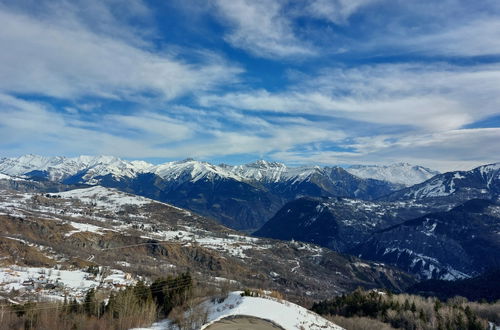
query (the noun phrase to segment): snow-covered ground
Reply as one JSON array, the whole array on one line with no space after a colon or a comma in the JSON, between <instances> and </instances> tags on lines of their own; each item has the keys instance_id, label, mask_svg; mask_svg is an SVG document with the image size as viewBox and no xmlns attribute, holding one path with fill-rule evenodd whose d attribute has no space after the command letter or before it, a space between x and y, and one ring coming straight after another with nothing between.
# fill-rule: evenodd
<instances>
[{"instance_id":1,"label":"snow-covered ground","mask_svg":"<svg viewBox=\"0 0 500 330\"><path fill-rule=\"evenodd\" d=\"M306 309L300 306L284 300L280 300L269 297L255 297L241 296L241 292L236 292L231 292L223 302L219 303L215 303L207 302L208 318L208 322L201 329L205 328L209 325L229 316L242 315L251 316L264 319L269 320L288 330L297 329L308 329L312 330L329 329L343 329L313 312Z\"/></svg>"},{"instance_id":2,"label":"snow-covered ground","mask_svg":"<svg viewBox=\"0 0 500 330\"><path fill-rule=\"evenodd\" d=\"M112 269L106 272L102 275L95 276L80 269L64 270L54 268L36 267L23 267L15 265L0 268L0 292L9 292L12 290L18 290L22 292L29 292L36 293L41 299L60 300L64 299L64 296L70 297L81 298L89 288L101 285L111 288L118 286L134 284L136 281L122 271ZM49 289L47 285L53 285L57 287Z\"/></svg>"},{"instance_id":3,"label":"snow-covered ground","mask_svg":"<svg viewBox=\"0 0 500 330\"><path fill-rule=\"evenodd\" d=\"M101 235L103 230L109 230L111 229L106 229L101 227L89 224L88 224L73 222L68 223L73 227L76 229L65 234L66 237L70 236L76 233L83 232L90 232L95 233Z\"/></svg>"},{"instance_id":4,"label":"snow-covered ground","mask_svg":"<svg viewBox=\"0 0 500 330\"><path fill-rule=\"evenodd\" d=\"M100 186L94 186L94 187L78 189L52 194L52 196L61 196L61 198L75 198L79 199L83 202L96 204L95 206L109 209L110 207L120 208L126 205L134 205L141 206L152 203L157 203L157 202L147 198L121 192L115 189L107 188Z\"/></svg>"},{"instance_id":5,"label":"snow-covered ground","mask_svg":"<svg viewBox=\"0 0 500 330\"><path fill-rule=\"evenodd\" d=\"M314 330L341 330L342 328L311 311L290 302L269 297L255 297L241 296L241 291L238 291L229 293L228 297L221 303L207 301L204 304L208 314L208 320L200 329L204 329L222 319L232 316L250 316L271 321L287 330L303 329ZM142 328L142 330L157 330L176 329L168 319L154 324L148 328Z\"/></svg>"}]
</instances>

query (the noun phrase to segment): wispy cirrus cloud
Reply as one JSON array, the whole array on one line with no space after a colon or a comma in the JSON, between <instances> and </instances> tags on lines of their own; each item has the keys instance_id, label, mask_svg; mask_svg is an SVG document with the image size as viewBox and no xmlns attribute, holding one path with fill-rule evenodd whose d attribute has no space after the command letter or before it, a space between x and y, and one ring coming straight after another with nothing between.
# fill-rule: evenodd
<instances>
[{"instance_id":1,"label":"wispy cirrus cloud","mask_svg":"<svg viewBox=\"0 0 500 330\"><path fill-rule=\"evenodd\" d=\"M430 59L434 57L446 58L486 56L498 56L500 52L500 32L498 20L500 9L498 2L487 0L480 4L462 0L446 0L437 2L432 0L412 1L397 0L397 1L380 0L376 1L361 1L362 5L356 8L362 17L351 28L360 33L344 45L352 54L374 54L378 56L413 56L426 57Z\"/></svg>"},{"instance_id":2,"label":"wispy cirrus cloud","mask_svg":"<svg viewBox=\"0 0 500 330\"><path fill-rule=\"evenodd\" d=\"M458 26L451 26L440 31L436 31L419 35L405 40L401 40L400 46L406 47L407 49L432 55L461 56L488 56L500 54L500 22L497 16L488 16L477 18L471 21L464 22Z\"/></svg>"},{"instance_id":3,"label":"wispy cirrus cloud","mask_svg":"<svg viewBox=\"0 0 500 330\"><path fill-rule=\"evenodd\" d=\"M244 0L216 0L215 6L221 20L228 28L224 38L229 44L256 56L277 59L283 58L298 59L321 57L325 54L350 53L356 56L420 55L429 56L488 56L500 54L499 42L500 34L499 22L500 7L493 1L487 1L480 6L463 0L430 1L348 0L309 0L298 2L286 0L252 1ZM352 16L357 16L357 20L353 21Z\"/></svg>"},{"instance_id":4,"label":"wispy cirrus cloud","mask_svg":"<svg viewBox=\"0 0 500 330\"><path fill-rule=\"evenodd\" d=\"M301 75L287 91L271 92L261 89L221 95L204 95L199 98L200 105L207 107L224 107L244 110L248 115L266 113L272 115L296 117L305 116L317 118L308 123L311 130L320 125L328 125L333 128L338 121L346 133L345 139L336 141L334 147L318 138L312 147L304 149L304 145L297 144L285 150L271 152L272 157L298 163L386 163L404 160L425 165L443 170L477 165L487 160L493 162L500 149L494 142L500 133L499 128L467 129L466 126L486 118L498 115L500 104L500 68L496 65L455 66L447 64L433 64L413 63L409 64L383 64L344 69L335 68L323 70L321 75ZM382 125L383 129L376 129L377 125Z\"/></svg>"},{"instance_id":5,"label":"wispy cirrus cloud","mask_svg":"<svg viewBox=\"0 0 500 330\"><path fill-rule=\"evenodd\" d=\"M0 147L14 153L23 153L28 150L33 153L48 154L47 150L53 150L54 154L110 154L127 158L183 158L189 156L203 159L250 153L266 157L270 152L284 151L298 145L328 141L332 143L344 140L347 135L340 130L333 130L326 126L321 127L310 121L286 118L270 120L259 119L239 113L213 115L209 112L173 107L177 115L148 111L136 112L128 115L116 114L107 114L94 116L95 120L84 119L79 112L58 112L48 105L40 102L27 101L0 93L0 115L5 119L0 124ZM194 114L198 117L195 121Z\"/></svg>"},{"instance_id":6,"label":"wispy cirrus cloud","mask_svg":"<svg viewBox=\"0 0 500 330\"><path fill-rule=\"evenodd\" d=\"M327 20L340 25L348 24L348 19L359 10L364 7L377 2L378 0L312 0L303 4L305 11L313 17Z\"/></svg>"},{"instance_id":7,"label":"wispy cirrus cloud","mask_svg":"<svg viewBox=\"0 0 500 330\"><path fill-rule=\"evenodd\" d=\"M125 38L122 39L95 31L83 23L65 18L58 19L60 11L68 10L70 18L73 12L61 3L51 18L13 10L5 6L0 6L0 19L2 26L0 33L0 90L12 93L35 94L67 99L88 96L121 99L131 99L147 94L168 100L194 91L207 90L215 87L223 82L233 81L242 70L239 66L230 64L215 54L203 53L198 62L188 62L167 52L154 51L149 47L141 47ZM108 18L104 26L109 26L114 22Z\"/></svg>"},{"instance_id":8,"label":"wispy cirrus cloud","mask_svg":"<svg viewBox=\"0 0 500 330\"><path fill-rule=\"evenodd\" d=\"M384 64L345 69L323 70L323 74L305 79L301 76L301 81L289 87L287 91L275 93L260 89L220 95L204 95L199 98L200 104L204 106L224 106L252 111L262 111L282 113L315 115L344 118L380 124L400 125L433 131L456 129L486 117L497 114L500 103L500 67L493 65L482 65L470 67L462 67L443 65L411 64L407 65L393 64Z\"/></svg>"},{"instance_id":9,"label":"wispy cirrus cloud","mask_svg":"<svg viewBox=\"0 0 500 330\"><path fill-rule=\"evenodd\" d=\"M291 57L305 57L317 54L312 44L298 38L294 32L294 25L291 19L287 15L285 6L287 2L279 0L216 0L215 5L221 18L229 27L229 31L225 36L225 40L235 47L243 49L252 54L259 56L272 58Z\"/></svg>"}]
</instances>

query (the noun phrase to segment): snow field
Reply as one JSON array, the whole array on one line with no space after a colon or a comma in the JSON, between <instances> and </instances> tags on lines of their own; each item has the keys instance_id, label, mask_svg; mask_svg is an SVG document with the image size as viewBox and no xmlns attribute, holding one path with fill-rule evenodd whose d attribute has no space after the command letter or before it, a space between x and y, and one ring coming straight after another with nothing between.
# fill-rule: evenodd
<instances>
[{"instance_id":1,"label":"snow field","mask_svg":"<svg viewBox=\"0 0 500 330\"><path fill-rule=\"evenodd\" d=\"M314 313L302 307L287 301L279 300L269 297L241 297L241 290L235 292L231 292L223 302L219 303L206 302L205 304L208 311L208 322L200 329L204 329L217 321L230 316L240 315L251 316L268 320L273 322L288 330L299 329L321 330L330 329L340 330L342 328Z\"/></svg>"}]
</instances>

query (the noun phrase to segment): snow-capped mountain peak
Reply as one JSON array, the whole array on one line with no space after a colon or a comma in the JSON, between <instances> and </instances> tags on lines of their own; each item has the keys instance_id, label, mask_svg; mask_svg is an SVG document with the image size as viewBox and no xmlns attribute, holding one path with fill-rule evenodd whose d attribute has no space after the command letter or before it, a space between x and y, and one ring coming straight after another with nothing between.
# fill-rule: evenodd
<instances>
[{"instance_id":1,"label":"snow-capped mountain peak","mask_svg":"<svg viewBox=\"0 0 500 330\"><path fill-rule=\"evenodd\" d=\"M500 163L491 164L480 166L468 171L459 171L449 172L437 175L426 181L416 185L394 193L391 198L402 199L400 198L422 199L429 198L454 197L464 199L480 198L489 199L497 195L500 191Z\"/></svg>"},{"instance_id":2,"label":"snow-capped mountain peak","mask_svg":"<svg viewBox=\"0 0 500 330\"><path fill-rule=\"evenodd\" d=\"M142 161L128 161L112 156L80 156L72 158L62 157L48 157L33 155L26 155L16 158L0 158L0 173L15 176L41 177L49 180L62 182L69 178L71 182L87 183L95 185L101 182L101 178L109 175L120 181L126 178L134 178L143 173L152 173L166 180L186 181L195 182L200 180L229 179L239 181L253 181L265 183L273 183L284 182L295 183L309 180L314 175L326 175L331 168L316 166L289 167L283 163L260 160L246 164L233 166L229 165L214 165L207 162L199 161L189 158L184 160L155 165ZM369 166L355 165L346 169L349 173L362 178L371 178L409 186L424 181L439 173L426 168L405 163L400 163L386 166Z\"/></svg>"},{"instance_id":3,"label":"snow-capped mountain peak","mask_svg":"<svg viewBox=\"0 0 500 330\"><path fill-rule=\"evenodd\" d=\"M110 174L116 177L127 177L134 176L138 173L149 169L152 165L145 162L128 162L113 156L80 156L72 158L62 157L48 157L33 155L26 155L16 158L4 158L0 160L0 172L8 175L21 176L34 171L44 173L49 180L56 181L60 181L84 171L83 177L92 184L92 179L97 176L102 176Z\"/></svg>"},{"instance_id":4,"label":"snow-capped mountain peak","mask_svg":"<svg viewBox=\"0 0 500 330\"><path fill-rule=\"evenodd\" d=\"M275 182L281 180L283 175L288 172L289 168L284 164L276 162L268 162L264 160L258 160L251 163L229 167L230 171L240 176L250 180L261 181Z\"/></svg>"},{"instance_id":5,"label":"snow-capped mountain peak","mask_svg":"<svg viewBox=\"0 0 500 330\"><path fill-rule=\"evenodd\" d=\"M154 167L153 172L164 179L171 180L191 181L195 182L202 179L206 179L211 180L215 178L230 178L239 181L245 180L244 178L234 173L223 167L214 165L207 162L202 162L191 159L187 159L182 161L177 161L165 163Z\"/></svg>"},{"instance_id":6,"label":"snow-capped mountain peak","mask_svg":"<svg viewBox=\"0 0 500 330\"><path fill-rule=\"evenodd\" d=\"M438 172L425 167L413 165L405 162L388 165L354 165L345 169L352 174L362 178L369 178L386 181L407 186L409 186L423 182L438 174Z\"/></svg>"}]
</instances>

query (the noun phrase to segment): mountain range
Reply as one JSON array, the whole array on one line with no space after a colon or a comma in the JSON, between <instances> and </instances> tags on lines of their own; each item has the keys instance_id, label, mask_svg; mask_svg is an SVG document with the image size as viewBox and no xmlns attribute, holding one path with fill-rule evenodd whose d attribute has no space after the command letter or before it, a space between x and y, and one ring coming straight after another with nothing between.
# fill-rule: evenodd
<instances>
[{"instance_id":1,"label":"mountain range","mask_svg":"<svg viewBox=\"0 0 500 330\"><path fill-rule=\"evenodd\" d=\"M401 183L387 181L370 178L370 172L364 172L364 178L354 175L341 167L327 167L313 166L291 167L281 163L260 160L249 164L234 166L224 164L215 165L190 159L155 165L141 161L128 161L109 156L81 156L73 158L59 157L45 157L33 155L27 155L16 158L0 158L0 172L7 175L28 178L32 180L74 185L100 185L114 188L176 205L215 219L229 227L250 232L259 228L287 202L303 196L340 196L372 200L388 194L404 187ZM407 164L392 165L393 173L398 168L403 168L399 172L408 174L410 181L422 173L421 167L412 167ZM364 171L358 166L358 174ZM369 166L369 171L373 172L374 168Z\"/></svg>"},{"instance_id":2,"label":"mountain range","mask_svg":"<svg viewBox=\"0 0 500 330\"><path fill-rule=\"evenodd\" d=\"M498 205L500 182L500 164L491 164L478 167L469 171L459 171L439 174L424 182L395 192L371 201L346 198L302 198L289 202L255 233L258 236L280 239L292 239L315 243L342 252L350 253L364 258L393 264L422 278L450 279L474 276L500 264L499 225L500 221Z\"/></svg>"},{"instance_id":3,"label":"mountain range","mask_svg":"<svg viewBox=\"0 0 500 330\"><path fill-rule=\"evenodd\" d=\"M15 273L18 266L51 268L58 264L65 269L81 270L96 265L103 266L150 278L172 273L189 271L204 283L225 282L243 287L264 287L285 292L290 296L319 299L353 290L359 286L372 288L383 287L399 291L416 282L413 277L391 266L386 266L337 253L328 249L306 243L281 241L251 237L223 226L214 221L177 207L135 195L100 186L94 186L53 193L28 192L0 188L0 280L5 273ZM5 289L0 284L0 297Z\"/></svg>"},{"instance_id":4,"label":"mountain range","mask_svg":"<svg viewBox=\"0 0 500 330\"><path fill-rule=\"evenodd\" d=\"M108 156L67 158L27 155L22 157L0 159L0 186L21 191L39 191L54 192L99 185L169 203L216 220L226 226L262 237L309 242L340 252L394 265L421 278L450 279L474 276L498 265L500 257L498 239L498 199L500 191L500 164L484 165L468 171L458 171L439 174L429 169L404 163L385 166L352 166L348 168L312 166L292 167L280 163L261 160L243 165L215 165L190 159L155 165L140 161L127 161ZM473 208L487 204L478 212Z\"/></svg>"}]
</instances>

